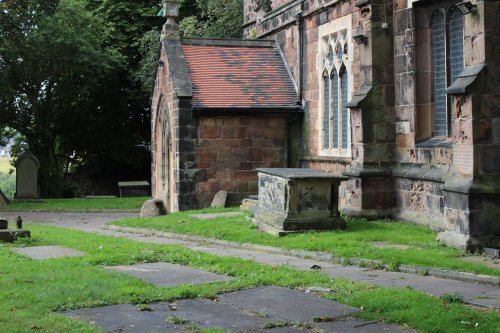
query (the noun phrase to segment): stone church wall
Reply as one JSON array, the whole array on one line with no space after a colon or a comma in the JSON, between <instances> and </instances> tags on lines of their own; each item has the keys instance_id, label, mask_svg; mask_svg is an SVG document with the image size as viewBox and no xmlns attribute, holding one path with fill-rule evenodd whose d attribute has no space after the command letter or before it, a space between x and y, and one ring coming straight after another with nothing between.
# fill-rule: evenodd
<instances>
[{"instance_id":1,"label":"stone church wall","mask_svg":"<svg viewBox=\"0 0 500 333\"><path fill-rule=\"evenodd\" d=\"M200 207L209 207L213 197L219 190L228 191L227 206L239 205L243 199L252 194L257 194L258 189L256 168L279 168L287 166L286 145L287 138L286 134L287 118L282 116L255 115L255 116L199 116L198 138L196 153L196 165L199 175L196 190Z\"/></svg>"}]
</instances>

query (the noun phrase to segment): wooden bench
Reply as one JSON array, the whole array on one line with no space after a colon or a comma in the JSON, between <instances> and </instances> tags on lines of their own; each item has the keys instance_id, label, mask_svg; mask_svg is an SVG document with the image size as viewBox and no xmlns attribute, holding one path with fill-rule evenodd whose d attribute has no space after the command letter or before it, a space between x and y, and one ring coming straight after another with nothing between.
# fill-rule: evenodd
<instances>
[{"instance_id":1,"label":"wooden bench","mask_svg":"<svg viewBox=\"0 0 500 333\"><path fill-rule=\"evenodd\" d=\"M145 196L149 196L151 193L150 183L146 181L127 181L123 182L118 182L119 194L120 198L122 197Z\"/></svg>"}]
</instances>

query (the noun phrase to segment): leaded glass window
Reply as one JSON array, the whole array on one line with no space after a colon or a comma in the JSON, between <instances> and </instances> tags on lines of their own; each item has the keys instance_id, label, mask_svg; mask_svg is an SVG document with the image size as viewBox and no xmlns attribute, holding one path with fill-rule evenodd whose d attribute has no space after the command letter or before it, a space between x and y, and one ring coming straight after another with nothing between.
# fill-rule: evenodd
<instances>
[{"instance_id":1,"label":"leaded glass window","mask_svg":"<svg viewBox=\"0 0 500 333\"><path fill-rule=\"evenodd\" d=\"M434 135L439 136L445 136L447 133L447 100L446 90L447 86L446 65L446 30L445 17L442 11L439 9L433 13L431 24L432 40L432 48L434 76Z\"/></svg>"},{"instance_id":2,"label":"leaded glass window","mask_svg":"<svg viewBox=\"0 0 500 333\"><path fill-rule=\"evenodd\" d=\"M350 92L348 71L350 67L348 60L349 45L346 31L340 31L324 37L322 41L323 43L321 77L322 102L320 115L321 113L322 118L320 123L322 127L321 143L322 153L341 156L346 156L350 151L350 126L349 115L347 107L348 97Z\"/></svg>"},{"instance_id":3,"label":"leaded glass window","mask_svg":"<svg viewBox=\"0 0 500 333\"><path fill-rule=\"evenodd\" d=\"M433 86L434 118L434 136L450 136L451 132L451 101L446 93L446 88L454 82L462 71L464 67L463 39L464 37L464 17L453 5L446 13L445 8L439 8L433 11L431 15L431 30L433 71L434 75Z\"/></svg>"}]
</instances>

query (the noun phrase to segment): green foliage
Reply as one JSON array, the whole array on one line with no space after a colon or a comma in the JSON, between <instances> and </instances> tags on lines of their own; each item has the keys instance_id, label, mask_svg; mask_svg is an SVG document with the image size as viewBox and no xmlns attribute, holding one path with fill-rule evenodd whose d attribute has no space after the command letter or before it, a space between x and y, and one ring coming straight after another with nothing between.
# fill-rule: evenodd
<instances>
[{"instance_id":1,"label":"green foliage","mask_svg":"<svg viewBox=\"0 0 500 333\"><path fill-rule=\"evenodd\" d=\"M141 59L140 41L144 33L162 24L154 15L158 5L156 1L121 0L117 1L99 0L64 0L56 1L34 0L0 1L0 110L0 144L7 135L3 129L7 126L21 134L32 151L41 161L39 181L43 198L61 196L69 188L64 180L68 172L91 177L110 177L115 180L147 178L150 172L149 159L149 92L144 91L133 75Z\"/></svg>"},{"instance_id":2,"label":"green foliage","mask_svg":"<svg viewBox=\"0 0 500 333\"><path fill-rule=\"evenodd\" d=\"M13 198L16 190L16 179L15 174L0 172L0 188L7 198Z\"/></svg>"},{"instance_id":3,"label":"green foliage","mask_svg":"<svg viewBox=\"0 0 500 333\"><path fill-rule=\"evenodd\" d=\"M462 295L457 292L453 292L455 293L448 293L444 294L439 297L444 302L449 304L452 303L464 303L464 299Z\"/></svg>"},{"instance_id":4,"label":"green foliage","mask_svg":"<svg viewBox=\"0 0 500 333\"><path fill-rule=\"evenodd\" d=\"M180 10L179 27L181 36L186 37L232 38L242 38L243 8L243 0L198 0L194 1L182 0ZM139 40L138 44L142 59L138 68L134 73L134 77L141 83L144 90L150 92L154 83L154 67L159 54L159 29L157 28L148 32Z\"/></svg>"},{"instance_id":5,"label":"green foliage","mask_svg":"<svg viewBox=\"0 0 500 333\"><path fill-rule=\"evenodd\" d=\"M180 26L182 35L192 37L232 38L241 38L242 34L242 30L241 26L243 22L243 0L196 0L196 7L186 16L181 18ZM185 6L188 1L184 1L182 6Z\"/></svg>"},{"instance_id":6,"label":"green foliage","mask_svg":"<svg viewBox=\"0 0 500 333\"><path fill-rule=\"evenodd\" d=\"M98 90L102 79L110 75L111 70L122 63L122 58L113 47L105 47L106 38L111 32L104 22L88 13L77 1L65 0L50 2L39 0L0 3L0 42L0 57L3 61L0 67L0 105L4 111L0 124L7 125L25 137L31 151L40 158L41 163L39 177L43 195L48 196L58 195L58 191L63 181L63 166L70 153L64 150L64 133L70 124L63 122L67 118L79 118L80 112L89 108L89 98Z\"/></svg>"},{"instance_id":7,"label":"green foliage","mask_svg":"<svg viewBox=\"0 0 500 333\"><path fill-rule=\"evenodd\" d=\"M57 311L124 303L138 304L138 308L147 308L147 304L155 302L167 302L187 298L214 298L216 294L265 285L288 287L300 287L321 286L333 290L323 297L363 309L359 316L366 319L383 321L408 326L422 332L468 332L487 333L498 332L500 319L495 311L470 309L462 304L450 304L445 306L441 300L410 289L385 289L341 279L332 279L320 272L301 271L292 269L284 265L274 267L232 257L220 257L200 252L195 252L180 246L136 242L126 239L38 225L26 225L32 232L32 241L10 245L0 245L0 280L2 284L0 291L0 332L30 332L34 331L65 332L98 332L96 328L83 321L61 315ZM174 287L156 287L139 279L121 273L104 270L103 266L121 265L160 261L180 264L234 277L231 281L198 285L186 285ZM38 261L16 254L11 250L12 246L33 246L37 245L58 245L72 248L85 252L86 256ZM217 329L193 330L193 332L224 332Z\"/></svg>"},{"instance_id":8,"label":"green foliage","mask_svg":"<svg viewBox=\"0 0 500 333\"><path fill-rule=\"evenodd\" d=\"M153 29L142 36L139 43L139 51L142 58L139 64L138 68L133 74L136 81L141 83L144 91L151 92L153 88L155 80L155 70L160 50L160 35L159 30Z\"/></svg>"},{"instance_id":9,"label":"green foliage","mask_svg":"<svg viewBox=\"0 0 500 333\"><path fill-rule=\"evenodd\" d=\"M385 264L395 268L400 264L414 265L440 268L499 276L500 271L478 263L465 262L459 259L464 253L459 250L442 246L435 241L435 233L427 228L407 223L400 223L387 220L377 221L368 221L361 219L349 219L345 230L326 232L314 232L288 235L283 237L278 237L263 233L256 229L247 216L220 217L208 220L197 219L190 216L194 211L171 214L163 217L146 219L126 219L113 222L115 225L144 228L200 236L244 243L250 243L292 249L328 252L337 257L373 259L380 260ZM371 242L384 242L390 244L408 245L408 249L403 250L395 248L382 248L374 246ZM230 211L236 209L225 209Z\"/></svg>"}]
</instances>

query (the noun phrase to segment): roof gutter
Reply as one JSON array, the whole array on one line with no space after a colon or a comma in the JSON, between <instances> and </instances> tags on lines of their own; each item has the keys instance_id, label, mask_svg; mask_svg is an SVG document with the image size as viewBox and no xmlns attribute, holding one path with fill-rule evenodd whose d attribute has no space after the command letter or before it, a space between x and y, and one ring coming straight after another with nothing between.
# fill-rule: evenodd
<instances>
[{"instance_id":1,"label":"roof gutter","mask_svg":"<svg viewBox=\"0 0 500 333\"><path fill-rule=\"evenodd\" d=\"M287 107L270 107L248 108L224 107L193 107L192 110L193 115L197 116L204 115L226 115L250 116L254 114L278 115L295 114L302 113L304 109L300 106L289 106Z\"/></svg>"}]
</instances>

